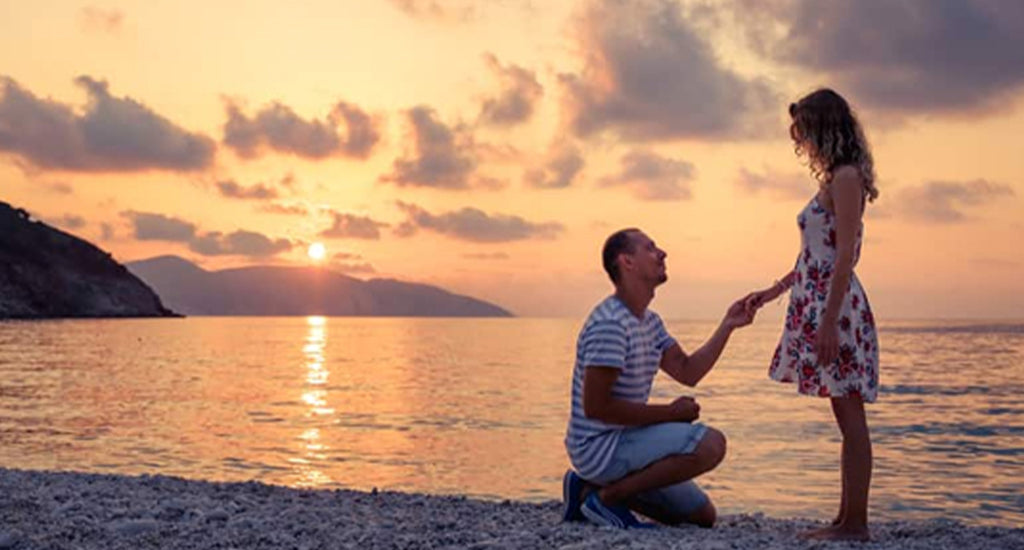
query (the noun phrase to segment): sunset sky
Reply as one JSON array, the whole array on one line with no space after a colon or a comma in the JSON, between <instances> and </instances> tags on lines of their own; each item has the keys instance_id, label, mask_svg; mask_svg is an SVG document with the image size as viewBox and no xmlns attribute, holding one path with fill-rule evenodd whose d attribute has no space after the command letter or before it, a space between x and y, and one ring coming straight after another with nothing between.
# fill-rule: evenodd
<instances>
[{"instance_id":1,"label":"sunset sky","mask_svg":"<svg viewBox=\"0 0 1024 550\"><path fill-rule=\"evenodd\" d=\"M124 262L166 254L182 255L209 270L255 264L309 265L308 245L323 242L331 268L358 278L385 277L432 284L487 300L525 316L582 316L611 289L600 265L600 245L611 230L640 226L668 253L669 279L652 306L668 319L717 318L731 299L769 284L794 264L799 240L795 217L817 188L788 139L786 105L819 86L834 87L856 107L873 149L881 196L868 210L863 254L857 270L879 318L1024 318L1024 3L1011 0L728 0L724 1L334 0L220 2L0 0L0 200L26 209L36 218L89 240Z\"/></svg>"}]
</instances>

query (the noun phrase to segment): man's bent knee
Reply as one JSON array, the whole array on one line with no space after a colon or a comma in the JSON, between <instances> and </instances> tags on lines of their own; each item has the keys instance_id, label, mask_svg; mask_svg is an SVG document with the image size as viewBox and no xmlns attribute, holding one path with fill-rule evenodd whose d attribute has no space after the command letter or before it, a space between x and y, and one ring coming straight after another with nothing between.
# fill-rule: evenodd
<instances>
[{"instance_id":1,"label":"man's bent knee","mask_svg":"<svg viewBox=\"0 0 1024 550\"><path fill-rule=\"evenodd\" d=\"M724 458L726 454L726 438L722 432L713 428L709 428L695 450L695 454L707 471L712 469L718 465Z\"/></svg>"},{"instance_id":2,"label":"man's bent knee","mask_svg":"<svg viewBox=\"0 0 1024 550\"><path fill-rule=\"evenodd\" d=\"M702 507L694 511L684 515L675 514L661 515L652 514L641 508L639 511L667 525L677 526L687 524L695 525L704 528L709 528L713 527L717 519L717 510L709 499Z\"/></svg>"},{"instance_id":3,"label":"man's bent knee","mask_svg":"<svg viewBox=\"0 0 1024 550\"><path fill-rule=\"evenodd\" d=\"M717 519L717 512L710 499L702 508L690 514L687 518L686 522L705 528L709 528L713 527Z\"/></svg>"}]
</instances>

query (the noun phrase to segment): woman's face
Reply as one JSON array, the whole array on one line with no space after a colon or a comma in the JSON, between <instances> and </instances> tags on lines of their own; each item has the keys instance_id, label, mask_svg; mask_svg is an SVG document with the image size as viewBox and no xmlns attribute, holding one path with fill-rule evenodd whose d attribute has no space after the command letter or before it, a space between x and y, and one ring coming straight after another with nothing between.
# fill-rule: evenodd
<instances>
[{"instance_id":1,"label":"woman's face","mask_svg":"<svg viewBox=\"0 0 1024 550\"><path fill-rule=\"evenodd\" d=\"M813 157L817 152L812 140L805 139L801 132L798 124L794 121L790 127L790 135L795 145L801 150L810 156Z\"/></svg>"}]
</instances>

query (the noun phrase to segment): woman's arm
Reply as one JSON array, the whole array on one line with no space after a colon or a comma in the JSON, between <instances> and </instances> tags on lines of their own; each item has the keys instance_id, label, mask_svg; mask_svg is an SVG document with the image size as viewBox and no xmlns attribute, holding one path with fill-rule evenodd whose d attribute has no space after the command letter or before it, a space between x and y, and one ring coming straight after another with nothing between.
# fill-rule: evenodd
<instances>
[{"instance_id":1,"label":"woman's arm","mask_svg":"<svg viewBox=\"0 0 1024 550\"><path fill-rule=\"evenodd\" d=\"M839 311L849 287L852 272L857 233L862 213L863 185L859 174L852 167L844 167L836 172L830 185L832 203L835 217L836 243L836 256L825 309L821 316L816 344L819 363L824 364L831 363L838 354L838 331L837 327Z\"/></svg>"},{"instance_id":2,"label":"woman's arm","mask_svg":"<svg viewBox=\"0 0 1024 550\"><path fill-rule=\"evenodd\" d=\"M795 282L796 273L794 268L775 281L771 287L753 293L749 298L751 307L758 308L764 304L773 300L792 287Z\"/></svg>"}]
</instances>

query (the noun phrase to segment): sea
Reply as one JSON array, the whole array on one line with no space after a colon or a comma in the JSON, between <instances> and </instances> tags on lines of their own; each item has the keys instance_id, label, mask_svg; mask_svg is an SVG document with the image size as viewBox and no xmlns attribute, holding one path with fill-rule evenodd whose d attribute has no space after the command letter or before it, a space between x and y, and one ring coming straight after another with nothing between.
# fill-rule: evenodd
<instances>
[{"instance_id":1,"label":"sea","mask_svg":"<svg viewBox=\"0 0 1024 550\"><path fill-rule=\"evenodd\" d=\"M256 481L293 487L374 489L540 502L560 498L560 480L569 463L563 447L575 342L582 319L504 318L367 318L315 317L199 317L168 319L0 321L0 467L122 474L158 474L217 481ZM881 321L881 391L877 402L867 407L875 457L870 516L882 520L949 519L972 525L1024 526L1024 321ZM695 388L686 388L659 374L651 400L667 402L680 395L693 395L701 405L701 420L728 435L728 456L719 468L698 479L723 513L762 513L775 517L832 518L839 504L839 435L826 399L798 395L793 386L767 380L767 367L780 333L780 322L760 321L735 333L714 370ZM667 321L667 325L686 350L696 349L715 329L714 321Z\"/></svg>"}]
</instances>

